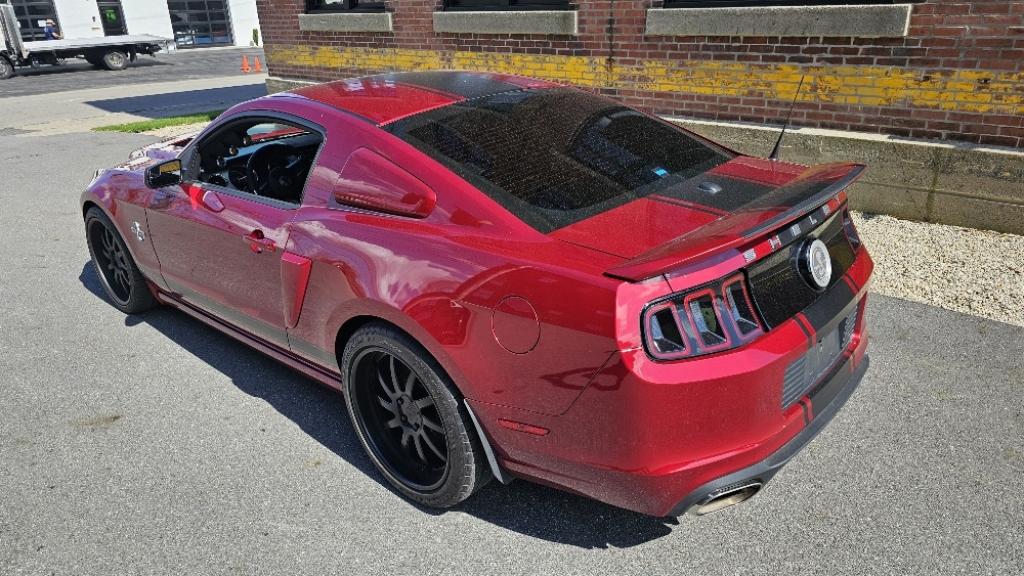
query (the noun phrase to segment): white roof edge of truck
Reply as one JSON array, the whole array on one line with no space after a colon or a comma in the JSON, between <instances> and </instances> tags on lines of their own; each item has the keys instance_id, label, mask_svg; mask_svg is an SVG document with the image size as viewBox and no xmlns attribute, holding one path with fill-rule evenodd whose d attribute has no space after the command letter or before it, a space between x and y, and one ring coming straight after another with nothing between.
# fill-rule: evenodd
<instances>
[{"instance_id":1,"label":"white roof edge of truck","mask_svg":"<svg viewBox=\"0 0 1024 576\"><path fill-rule=\"evenodd\" d=\"M109 36L105 37L36 41L23 42L25 52L29 53L37 51L51 51L56 50L134 44L158 44L162 45L173 44L173 39L149 35L126 35L122 36Z\"/></svg>"}]
</instances>

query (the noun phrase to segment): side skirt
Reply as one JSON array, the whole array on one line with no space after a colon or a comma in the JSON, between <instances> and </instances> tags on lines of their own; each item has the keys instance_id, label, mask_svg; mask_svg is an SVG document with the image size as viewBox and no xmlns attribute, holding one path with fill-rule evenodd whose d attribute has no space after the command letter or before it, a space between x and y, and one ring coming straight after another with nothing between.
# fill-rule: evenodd
<instances>
[{"instance_id":1,"label":"side skirt","mask_svg":"<svg viewBox=\"0 0 1024 576\"><path fill-rule=\"evenodd\" d=\"M158 292L158 299L162 302L175 308L266 355L271 357L287 366L320 383L340 391L343 389L341 375L332 372L272 343L263 340L239 329L169 294L162 292Z\"/></svg>"},{"instance_id":2,"label":"side skirt","mask_svg":"<svg viewBox=\"0 0 1024 576\"><path fill-rule=\"evenodd\" d=\"M289 351L251 335L169 294L153 290L160 302L173 307L217 330L284 364L321 384L332 388L340 392L344 389L340 374L329 371ZM495 478L504 485L512 482L513 477L501 467L494 452L487 436L468 403L463 401L485 453L490 468Z\"/></svg>"}]
</instances>

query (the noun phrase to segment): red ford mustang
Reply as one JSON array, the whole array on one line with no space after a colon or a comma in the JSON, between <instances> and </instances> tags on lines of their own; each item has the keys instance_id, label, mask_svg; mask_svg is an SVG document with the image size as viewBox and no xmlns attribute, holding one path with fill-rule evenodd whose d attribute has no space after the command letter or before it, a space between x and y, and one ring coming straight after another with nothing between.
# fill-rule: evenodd
<instances>
[{"instance_id":1,"label":"red ford mustang","mask_svg":"<svg viewBox=\"0 0 1024 576\"><path fill-rule=\"evenodd\" d=\"M99 173L82 198L88 245L106 294L121 311L135 314L159 303L175 307L343 393L356 434L382 475L404 495L427 506L449 507L462 501L491 479L528 478L650 515L706 513L750 498L831 419L857 386L868 366L863 309L873 265L850 219L845 190L864 167L848 163L808 167L744 156L658 119L593 94L543 81L492 74L441 72L391 74L316 85L243 103L226 112L200 134L143 148L125 164Z\"/></svg>"}]
</instances>

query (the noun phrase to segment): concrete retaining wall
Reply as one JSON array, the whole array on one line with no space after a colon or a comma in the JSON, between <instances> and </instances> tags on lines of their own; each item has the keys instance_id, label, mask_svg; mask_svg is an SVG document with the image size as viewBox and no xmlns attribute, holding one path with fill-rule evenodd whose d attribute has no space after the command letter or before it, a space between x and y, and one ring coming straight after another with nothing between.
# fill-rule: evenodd
<instances>
[{"instance_id":1,"label":"concrete retaining wall","mask_svg":"<svg viewBox=\"0 0 1024 576\"><path fill-rule=\"evenodd\" d=\"M869 167L851 191L851 205L857 210L892 215L901 218L1024 234L1024 152L965 144L922 142L871 134L814 129L798 129L787 132L780 156L782 160L806 164L847 161L863 163ZM764 156L769 153L780 131L776 128L738 124L671 119L687 128L745 154Z\"/></svg>"}]
</instances>

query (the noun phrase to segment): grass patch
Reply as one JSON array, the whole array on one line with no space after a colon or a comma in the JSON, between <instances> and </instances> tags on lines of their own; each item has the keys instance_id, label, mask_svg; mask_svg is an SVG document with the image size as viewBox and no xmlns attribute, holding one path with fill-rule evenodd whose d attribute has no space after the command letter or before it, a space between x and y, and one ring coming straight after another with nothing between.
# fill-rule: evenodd
<instances>
[{"instance_id":1,"label":"grass patch","mask_svg":"<svg viewBox=\"0 0 1024 576\"><path fill-rule=\"evenodd\" d=\"M92 129L98 131L132 133L140 133L167 127L193 124L212 121L224 111L218 110L216 111L204 112L186 115L158 118L136 122L103 126Z\"/></svg>"}]
</instances>

